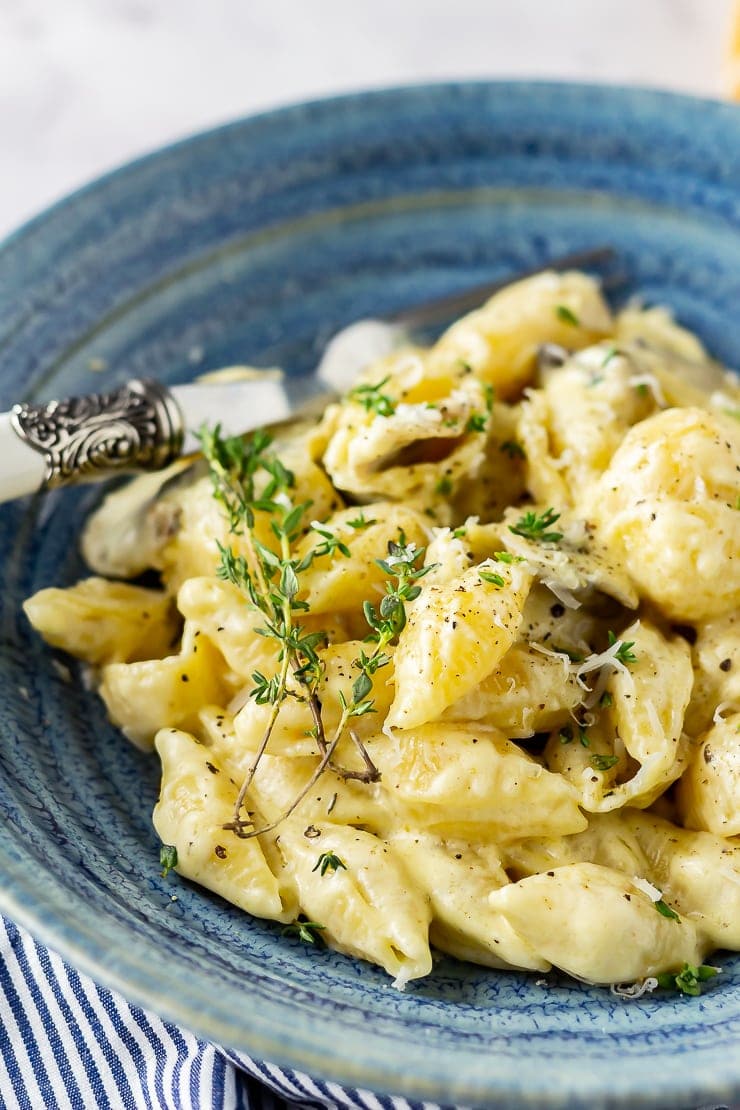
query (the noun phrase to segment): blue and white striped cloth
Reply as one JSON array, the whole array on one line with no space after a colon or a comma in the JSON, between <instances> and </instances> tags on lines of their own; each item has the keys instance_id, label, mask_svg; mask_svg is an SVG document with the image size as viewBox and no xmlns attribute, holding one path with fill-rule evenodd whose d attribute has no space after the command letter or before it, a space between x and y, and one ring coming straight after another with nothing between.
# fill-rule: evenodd
<instances>
[{"instance_id":1,"label":"blue and white striped cloth","mask_svg":"<svg viewBox=\"0 0 740 1110\"><path fill-rule=\"evenodd\" d=\"M66 965L60 957L36 943L26 932L0 917L0 1110L283 1110L290 1106L343 1108L359 1110L440 1110L429 1103L416 1103L318 1081L298 1072L288 1071L208 1043L132 1004Z\"/></svg>"},{"instance_id":2,"label":"blue and white striped cloth","mask_svg":"<svg viewBox=\"0 0 740 1110\"><path fill-rule=\"evenodd\" d=\"M66 965L61 958L36 943L26 932L0 917L0 1110L286 1110L291 1107L341 1108L345 1110L444 1110L435 1104L375 1095L364 1090L345 1088L255 1060L204 1041L132 1004ZM740 1110L736 1107L707 1107L702 1110Z\"/></svg>"}]
</instances>

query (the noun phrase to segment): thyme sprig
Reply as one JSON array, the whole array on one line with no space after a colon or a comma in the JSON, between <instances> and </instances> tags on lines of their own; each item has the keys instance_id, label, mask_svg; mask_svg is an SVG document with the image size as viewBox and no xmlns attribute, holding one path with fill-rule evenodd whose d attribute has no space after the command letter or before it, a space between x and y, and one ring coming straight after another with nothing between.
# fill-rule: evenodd
<instances>
[{"instance_id":1,"label":"thyme sprig","mask_svg":"<svg viewBox=\"0 0 740 1110\"><path fill-rule=\"evenodd\" d=\"M351 557L350 547L319 520L304 524L311 502L293 503L295 477L270 449L272 440L266 432L258 432L249 439L222 436L220 426L200 432L201 445L209 467L214 496L225 510L230 533L240 539L238 552L230 544L218 543L220 561L216 573L239 589L263 621L255 632L275 642L278 667L273 675L254 670L250 695L257 704L271 707L254 759L238 791L232 820L223 826L245 839L273 830L294 811L329 765L346 778L375 782L380 776L351 722L375 711L372 689L376 673L391 662L386 648L406 626L406 604L416 599L421 591L418 581L434 568L423 564L425 549L408 542L401 529L397 541L389 541L386 557L375 561L387 576L384 595L377 607L368 601L363 608L370 630L365 642L374 645L373 650L362 649L352 664L359 672L349 692L339 691L340 717L331 735L327 735L318 691L326 669L318 650L329 642L324 631L309 631L299 622L309 606L301 598L301 576L317 558ZM314 725L306 732L316 740L320 758L311 776L284 814L258 829L249 813L243 814L246 796L276 725L284 702L291 697L308 705ZM343 769L332 762L343 734L348 733L362 759L362 770ZM256 536L257 512L265 514L276 542L274 551ZM318 541L311 551L298 558L294 545L307 530L316 534ZM361 403L374 407L370 397L378 392L384 381L375 387L359 387ZM361 514L351 526L365 528L371 523Z\"/></svg>"},{"instance_id":2,"label":"thyme sprig","mask_svg":"<svg viewBox=\"0 0 740 1110\"><path fill-rule=\"evenodd\" d=\"M369 602L364 602L363 611L371 631L365 641L377 643L375 655L382 651L403 629L406 623L406 603L415 600L422 591L417 582L435 568L436 564L423 565L426 547L418 547L413 543L408 543L404 532L400 529L398 542L389 541L387 558L376 560L376 564L389 576L385 584L385 594L377 608Z\"/></svg>"},{"instance_id":3,"label":"thyme sprig","mask_svg":"<svg viewBox=\"0 0 740 1110\"><path fill-rule=\"evenodd\" d=\"M369 602L365 602L363 610L370 629L366 642L376 644L371 654L361 650L351 665L361 672L354 681L349 695L340 689L338 696L341 710L339 720L330 739L326 738L322 729L321 758L309 779L286 811L269 824L250 832L243 831L253 822L235 818L228 826L244 838L274 830L293 812L332 762L337 746L347 731L363 762L362 770L337 769L344 779L356 779L367 783L379 781L380 775L365 747L350 723L353 719L375 712L374 701L370 697L376 672L390 663L391 657L384 650L406 625L405 603L416 599L422 590L415 582L434 569L434 565L422 566L426 549L407 542L403 529L399 531L398 542L389 541L387 558L375 562L390 576L385 585L386 592L377 609ZM238 802L240 808L253 777L252 770ZM320 702L317 719L321 720ZM261 746L257 759L265 750Z\"/></svg>"},{"instance_id":4,"label":"thyme sprig","mask_svg":"<svg viewBox=\"0 0 740 1110\"><path fill-rule=\"evenodd\" d=\"M389 664L392 658L385 650L402 631L406 624L406 604L416 599L421 591L418 581L434 569L434 565L423 566L426 548L408 542L403 530L399 530L398 541L388 541L386 558L376 560L376 564L386 573L385 593L377 607L367 600L363 605L363 612L370 630L364 642L375 645L372 651L361 650L351 665L360 672L353 682L349 696L340 690L339 695L341 714L335 735L340 735L346 728L365 764L364 772L344 771L345 778L359 778L363 781L377 781L380 777L355 731L350 726L350 720L376 712L371 694L377 672Z\"/></svg>"},{"instance_id":5,"label":"thyme sprig","mask_svg":"<svg viewBox=\"0 0 740 1110\"><path fill-rule=\"evenodd\" d=\"M377 672L391 662L391 656L384 650L406 625L406 602L414 600L422 590L415 582L426 575L434 567L422 565L426 549L408 543L404 531L399 529L398 541L388 541L386 558L376 560L376 564L389 576L385 583L386 592L377 608L367 600L362 606L370 631L364 642L376 645L370 653L362 649L351 665L360 672L353 682L349 695L339 690L341 714L332 742L333 746L346 728L363 761L364 771L342 771L344 778L358 778L366 782L378 781L380 777L355 731L350 725L351 720L375 712L374 699L370 697Z\"/></svg>"},{"instance_id":6,"label":"thyme sprig","mask_svg":"<svg viewBox=\"0 0 740 1110\"><path fill-rule=\"evenodd\" d=\"M247 440L236 437L222 437L219 425L200 433L201 446L209 467L214 496L226 512L230 534L239 537L241 550L238 554L230 544L217 543L220 559L216 574L238 588L263 621L255 632L276 643L278 670L269 676L257 670L251 675L254 685L249 694L257 704L271 706L270 711L257 751L237 796L232 822L224 826L244 838L252 837L277 825L256 829L249 814L242 815L245 799L287 697L307 703L313 720L312 730L321 756L317 771L291 807L291 813L332 759L346 722L344 718L330 741L326 736L318 690L325 669L318 650L328 642L325 631L308 631L300 624L300 614L309 610L306 602L300 599L300 576L319 557L350 556L350 548L317 521L309 525L321 540L308 554L298 558L293 548L305 529L304 518L312 502L294 503L290 495L296 483L293 473L270 451L271 437L261 430ZM278 550L266 546L255 535L256 512L266 513ZM372 776L366 762L366 772L353 773L353 777Z\"/></svg>"}]
</instances>

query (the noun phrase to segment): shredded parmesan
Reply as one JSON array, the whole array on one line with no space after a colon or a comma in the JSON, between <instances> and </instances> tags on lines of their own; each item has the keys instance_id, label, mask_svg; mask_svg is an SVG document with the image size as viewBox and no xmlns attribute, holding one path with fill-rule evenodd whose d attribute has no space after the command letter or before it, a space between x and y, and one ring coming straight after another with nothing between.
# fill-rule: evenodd
<instances>
[{"instance_id":1,"label":"shredded parmesan","mask_svg":"<svg viewBox=\"0 0 740 1110\"><path fill-rule=\"evenodd\" d=\"M646 386L652 394L656 403L659 407L664 409L668 407L668 403L657 378L653 374L645 373L646 374L634 375L628 379L628 384L633 387Z\"/></svg>"},{"instance_id":2,"label":"shredded parmesan","mask_svg":"<svg viewBox=\"0 0 740 1110\"><path fill-rule=\"evenodd\" d=\"M580 608L582 603L576 598L571 590L554 579L543 578L542 582L558 599L563 604L568 608L572 609L576 609Z\"/></svg>"},{"instance_id":3,"label":"shredded parmesan","mask_svg":"<svg viewBox=\"0 0 740 1110\"><path fill-rule=\"evenodd\" d=\"M584 675L601 669L610 665L615 670L624 674L629 674L628 667L617 658L618 653L623 645L622 639L618 639L603 652L591 654L576 667L577 678L581 678Z\"/></svg>"},{"instance_id":4,"label":"shredded parmesan","mask_svg":"<svg viewBox=\"0 0 740 1110\"><path fill-rule=\"evenodd\" d=\"M662 899L662 892L645 878L636 876L631 879L633 886L648 896L652 902L656 903Z\"/></svg>"},{"instance_id":5,"label":"shredded parmesan","mask_svg":"<svg viewBox=\"0 0 740 1110\"><path fill-rule=\"evenodd\" d=\"M654 991L658 986L658 978L650 976L643 980L628 984L613 984L610 988L612 994L626 1001L638 999L646 993Z\"/></svg>"},{"instance_id":6,"label":"shredded parmesan","mask_svg":"<svg viewBox=\"0 0 740 1110\"><path fill-rule=\"evenodd\" d=\"M529 645L532 649L545 655L558 660L562 662L566 672L570 672L574 665L567 653L554 651L545 647L541 644L535 641L531 641Z\"/></svg>"},{"instance_id":7,"label":"shredded parmesan","mask_svg":"<svg viewBox=\"0 0 740 1110\"><path fill-rule=\"evenodd\" d=\"M442 421L442 414L439 409L429 407L425 404L420 403L416 404L404 403L399 403L396 407L395 413L398 418L412 422L418 425L438 426ZM450 435L456 434L454 429L450 429Z\"/></svg>"}]
</instances>

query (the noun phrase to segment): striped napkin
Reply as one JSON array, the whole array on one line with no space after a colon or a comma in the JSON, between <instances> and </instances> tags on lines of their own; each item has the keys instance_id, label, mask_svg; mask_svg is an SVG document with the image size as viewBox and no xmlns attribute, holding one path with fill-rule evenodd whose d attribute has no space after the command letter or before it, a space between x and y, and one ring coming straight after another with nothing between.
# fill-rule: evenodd
<instances>
[{"instance_id":1,"label":"striped napkin","mask_svg":"<svg viewBox=\"0 0 740 1110\"><path fill-rule=\"evenodd\" d=\"M35 942L25 931L0 917L0 1110L285 1110L287 1106L334 1107L353 1110L441 1110L432 1104L374 1095L358 1089L345 1089L208 1043L132 1004L69 967L61 958Z\"/></svg>"},{"instance_id":2,"label":"striped napkin","mask_svg":"<svg viewBox=\"0 0 740 1110\"><path fill-rule=\"evenodd\" d=\"M342 1108L346 1110L446 1110L434 1104L375 1094L322 1081L210 1044L105 990L33 940L25 931L0 917L0 1110L285 1110L290 1107ZM702 1107L706 1110L740 1110L738 1106Z\"/></svg>"}]
</instances>

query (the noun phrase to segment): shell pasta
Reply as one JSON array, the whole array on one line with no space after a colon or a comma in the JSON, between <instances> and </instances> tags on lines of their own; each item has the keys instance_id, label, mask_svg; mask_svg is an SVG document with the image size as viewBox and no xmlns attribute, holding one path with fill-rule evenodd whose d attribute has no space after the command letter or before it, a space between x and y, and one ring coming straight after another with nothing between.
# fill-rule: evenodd
<instances>
[{"instance_id":1,"label":"shell pasta","mask_svg":"<svg viewBox=\"0 0 740 1110\"><path fill-rule=\"evenodd\" d=\"M237 439L202 430L204 463L141 479L109 496L88 524L82 547L94 576L69 587L44 589L26 602L26 614L41 636L91 666L111 719L134 744L158 752L163 779L153 823L176 871L253 915L281 922L287 935L381 965L399 987L431 972L433 949L489 967L546 973L553 968L595 984L697 991L716 970L702 961L716 948L740 947L740 387L665 310L630 308L614 316L593 281L582 273L545 273L514 284L453 326L430 348L404 347L364 371L354 388L320 417ZM116 550L105 539L138 495L163 489L135 519L140 539ZM159 572L161 588L137 583L144 569Z\"/></svg>"}]
</instances>

